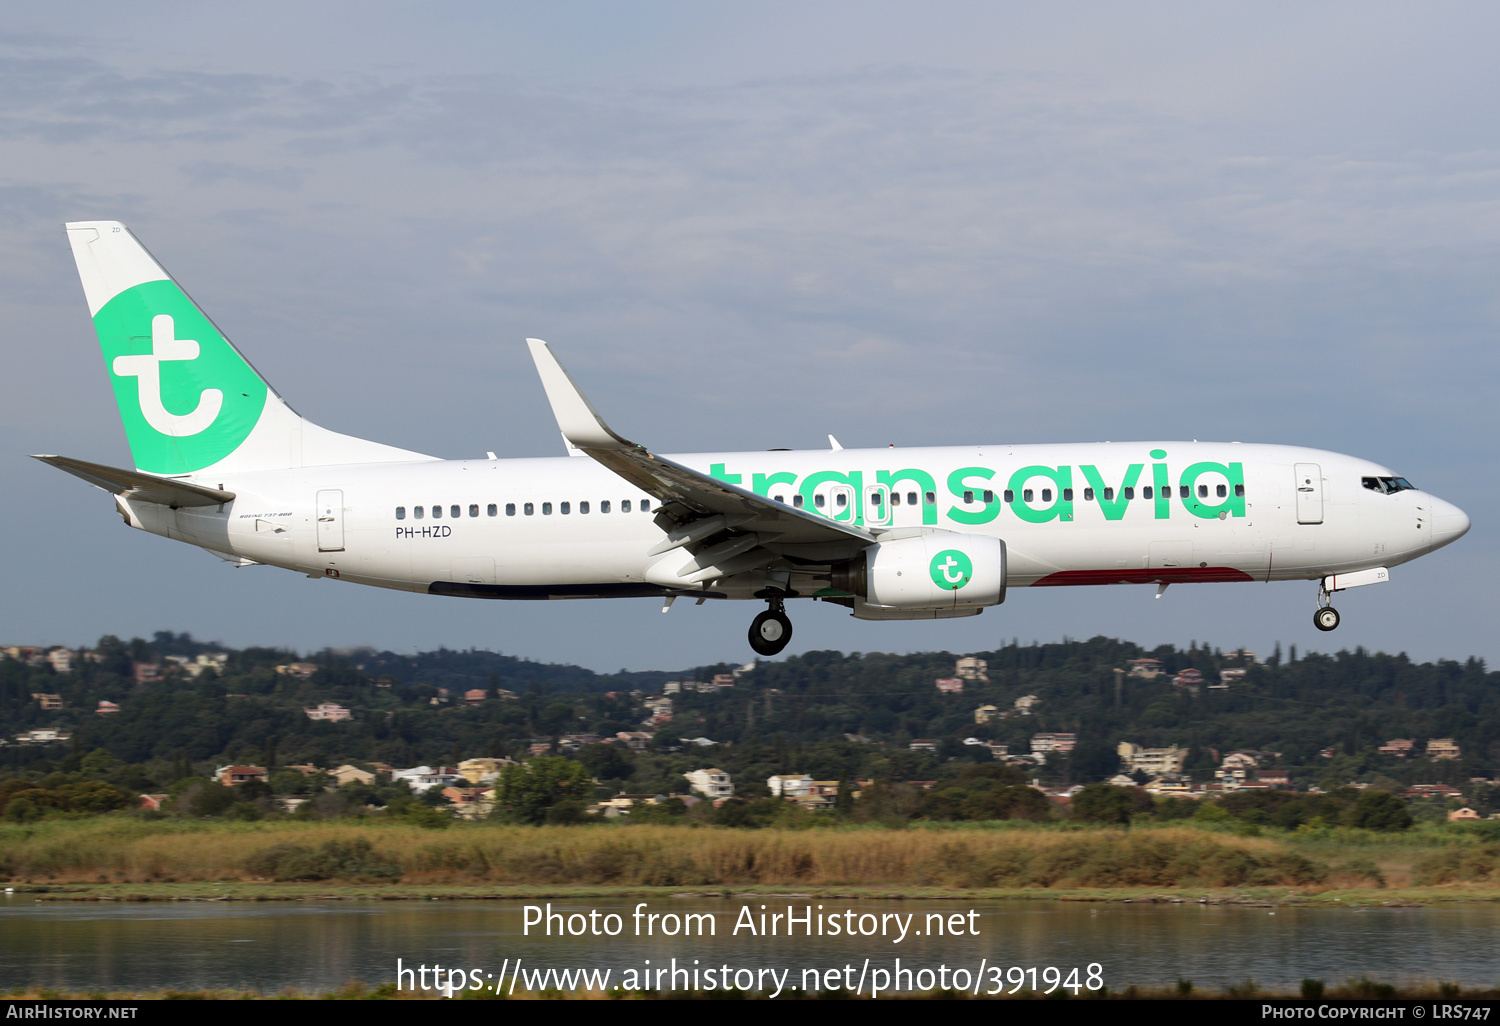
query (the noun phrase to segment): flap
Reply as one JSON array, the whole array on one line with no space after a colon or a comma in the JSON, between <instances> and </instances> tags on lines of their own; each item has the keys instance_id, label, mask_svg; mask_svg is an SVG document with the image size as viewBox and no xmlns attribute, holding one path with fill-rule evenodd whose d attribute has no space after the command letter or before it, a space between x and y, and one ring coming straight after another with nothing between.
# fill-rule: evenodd
<instances>
[{"instance_id":1,"label":"flap","mask_svg":"<svg viewBox=\"0 0 1500 1026\"><path fill-rule=\"evenodd\" d=\"M193 484L181 480L162 478L136 471L106 466L54 455L35 455L36 459L69 473L102 489L129 499L168 506L174 508L218 505L235 500L235 493Z\"/></svg>"}]
</instances>

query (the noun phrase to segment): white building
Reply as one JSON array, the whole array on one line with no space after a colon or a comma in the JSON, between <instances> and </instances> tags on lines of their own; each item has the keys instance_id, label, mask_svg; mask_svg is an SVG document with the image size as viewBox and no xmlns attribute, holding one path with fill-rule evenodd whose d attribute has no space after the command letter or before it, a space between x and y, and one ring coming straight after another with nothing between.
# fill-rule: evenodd
<instances>
[{"instance_id":1,"label":"white building","mask_svg":"<svg viewBox=\"0 0 1500 1026\"><path fill-rule=\"evenodd\" d=\"M813 782L812 778L805 774L781 774L767 778L767 785L773 797L794 798L808 794Z\"/></svg>"},{"instance_id":2,"label":"white building","mask_svg":"<svg viewBox=\"0 0 1500 1026\"><path fill-rule=\"evenodd\" d=\"M409 769L392 771L392 781L405 781L413 792L425 792L434 787L445 788L464 778L459 772L451 767L441 766L435 769L426 765Z\"/></svg>"},{"instance_id":3,"label":"white building","mask_svg":"<svg viewBox=\"0 0 1500 1026\"><path fill-rule=\"evenodd\" d=\"M1151 777L1167 774L1181 773L1190 753L1189 749L1175 746L1159 749L1146 749L1129 742L1121 742L1117 747L1117 752L1128 773L1139 771Z\"/></svg>"},{"instance_id":4,"label":"white building","mask_svg":"<svg viewBox=\"0 0 1500 1026\"><path fill-rule=\"evenodd\" d=\"M691 790L696 791L710 799L733 797L734 787L729 774L718 768L697 769L683 775L689 781Z\"/></svg>"}]
</instances>

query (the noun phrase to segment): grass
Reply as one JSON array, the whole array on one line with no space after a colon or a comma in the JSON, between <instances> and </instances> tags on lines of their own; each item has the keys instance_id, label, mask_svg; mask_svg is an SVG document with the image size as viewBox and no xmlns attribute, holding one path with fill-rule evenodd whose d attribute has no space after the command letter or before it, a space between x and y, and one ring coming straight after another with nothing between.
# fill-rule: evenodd
<instances>
[{"instance_id":1,"label":"grass","mask_svg":"<svg viewBox=\"0 0 1500 1026\"><path fill-rule=\"evenodd\" d=\"M1145 895L1159 890L1205 897L1226 888L1284 896L1337 893L1368 904L1419 893L1422 899L1500 897L1492 840L1438 829L1391 836L1344 830L1242 836L1185 824L1130 829L1037 827L888 829L876 827L740 830L638 824L579 827L460 824L439 832L408 824L364 821L227 823L103 817L0 826L0 874L13 885L88 885L101 896L156 893L150 887L175 884L216 885L210 892L309 893L295 878L260 884L266 866L304 865L309 861L267 859L268 850L310 850L368 842L372 859L401 873L378 887L382 894L412 894L421 889L550 894L576 889L741 888L870 889L881 894L966 891L1004 896ZM311 884L312 891L328 894L347 887L348 882Z\"/></svg>"}]
</instances>

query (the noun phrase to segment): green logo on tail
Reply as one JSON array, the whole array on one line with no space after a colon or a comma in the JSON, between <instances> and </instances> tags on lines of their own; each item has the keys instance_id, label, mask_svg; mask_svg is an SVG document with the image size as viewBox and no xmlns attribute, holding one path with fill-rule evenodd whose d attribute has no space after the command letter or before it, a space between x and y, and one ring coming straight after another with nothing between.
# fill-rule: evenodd
<instances>
[{"instance_id":1,"label":"green logo on tail","mask_svg":"<svg viewBox=\"0 0 1500 1026\"><path fill-rule=\"evenodd\" d=\"M161 280L140 284L114 297L95 315L95 323L136 467L155 474L185 474L208 467L235 451L257 424L268 395L268 387L172 281Z\"/></svg>"},{"instance_id":2,"label":"green logo on tail","mask_svg":"<svg viewBox=\"0 0 1500 1026\"><path fill-rule=\"evenodd\" d=\"M973 569L972 562L966 554L958 550L944 550L933 557L930 566L930 574L934 583L941 589L955 591L966 585L972 578Z\"/></svg>"}]
</instances>

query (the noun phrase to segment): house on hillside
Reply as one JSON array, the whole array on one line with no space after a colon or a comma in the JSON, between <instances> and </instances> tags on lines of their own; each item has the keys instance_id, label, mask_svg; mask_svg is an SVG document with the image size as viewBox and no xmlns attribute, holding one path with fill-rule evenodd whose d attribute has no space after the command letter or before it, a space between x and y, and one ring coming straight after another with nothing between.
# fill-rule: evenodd
<instances>
[{"instance_id":1,"label":"house on hillside","mask_svg":"<svg viewBox=\"0 0 1500 1026\"><path fill-rule=\"evenodd\" d=\"M987 660L971 656L960 657L956 662L955 675L963 679L987 683L989 679L987 675Z\"/></svg>"},{"instance_id":2,"label":"house on hillside","mask_svg":"<svg viewBox=\"0 0 1500 1026\"><path fill-rule=\"evenodd\" d=\"M266 768L255 766L227 765L215 770L215 779L224 786L234 786L254 780L265 782L268 776Z\"/></svg>"},{"instance_id":3,"label":"house on hillside","mask_svg":"<svg viewBox=\"0 0 1500 1026\"><path fill-rule=\"evenodd\" d=\"M1166 773L1181 773L1191 752L1188 748L1173 745L1166 748L1154 749L1143 748L1129 742L1121 742L1117 747L1117 751L1127 772L1142 772L1149 776L1156 776Z\"/></svg>"},{"instance_id":4,"label":"house on hillside","mask_svg":"<svg viewBox=\"0 0 1500 1026\"><path fill-rule=\"evenodd\" d=\"M425 792L435 787L440 788L448 787L463 778L454 768L445 766L431 767L426 765L403 770L394 770L392 774L393 781L405 781L410 789L415 792Z\"/></svg>"},{"instance_id":5,"label":"house on hillside","mask_svg":"<svg viewBox=\"0 0 1500 1026\"><path fill-rule=\"evenodd\" d=\"M773 797L795 798L808 793L813 781L809 775L803 774L778 774L767 779L767 785Z\"/></svg>"},{"instance_id":6,"label":"house on hillside","mask_svg":"<svg viewBox=\"0 0 1500 1026\"><path fill-rule=\"evenodd\" d=\"M715 800L733 797L734 786L728 773L718 768L697 769L683 775L689 781L691 790L697 791L711 800Z\"/></svg>"},{"instance_id":7,"label":"house on hillside","mask_svg":"<svg viewBox=\"0 0 1500 1026\"><path fill-rule=\"evenodd\" d=\"M1430 739L1426 745L1426 758L1434 760L1456 760L1462 757L1460 747L1450 738Z\"/></svg>"}]
</instances>

